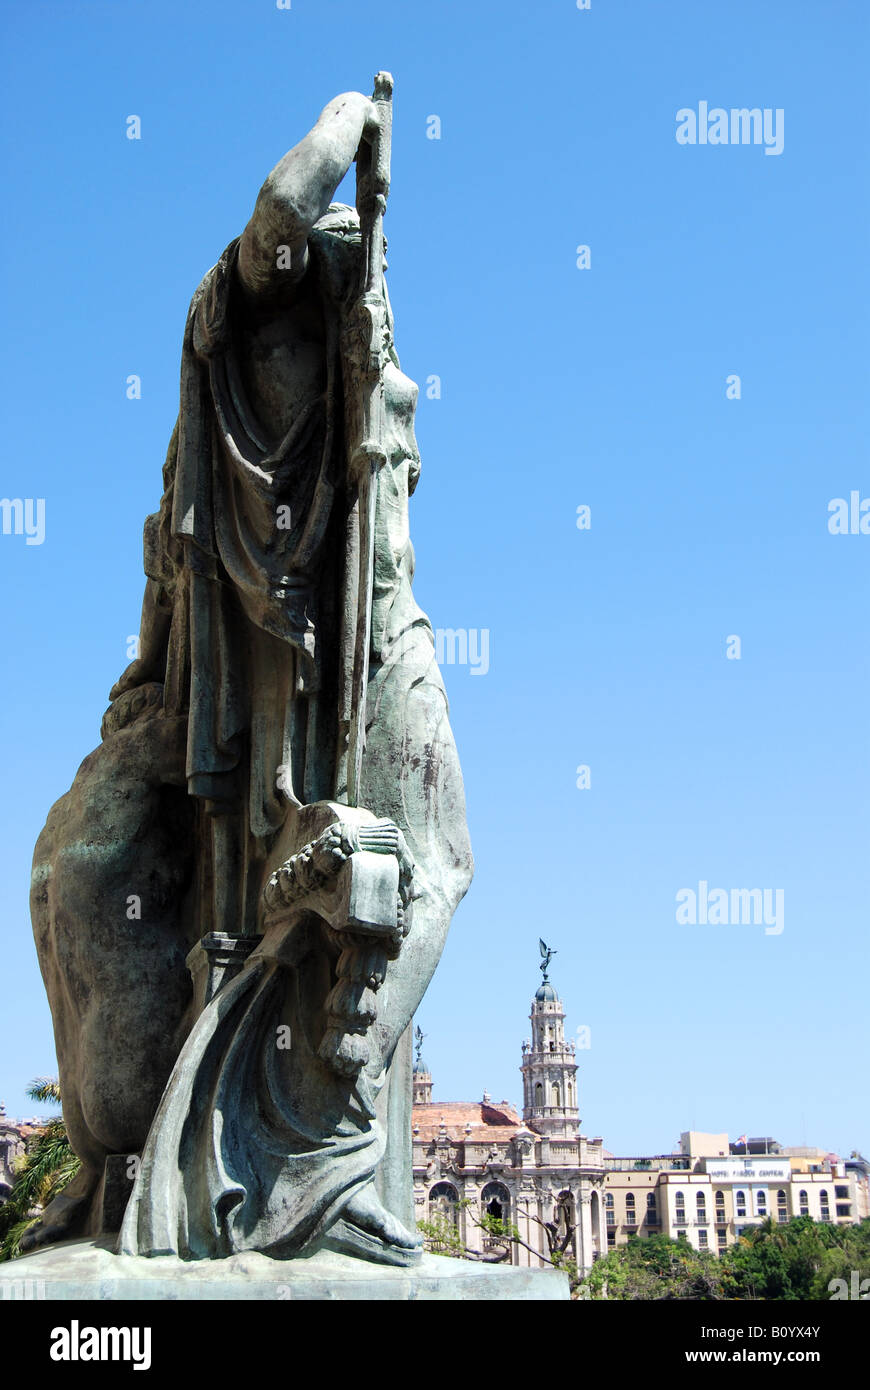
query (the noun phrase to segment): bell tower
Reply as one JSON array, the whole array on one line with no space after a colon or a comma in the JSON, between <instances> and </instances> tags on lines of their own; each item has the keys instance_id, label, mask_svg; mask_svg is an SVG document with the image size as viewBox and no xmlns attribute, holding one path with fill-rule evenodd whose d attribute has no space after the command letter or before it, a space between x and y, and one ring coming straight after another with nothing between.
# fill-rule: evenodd
<instances>
[{"instance_id":1,"label":"bell tower","mask_svg":"<svg viewBox=\"0 0 870 1390\"><path fill-rule=\"evenodd\" d=\"M564 1011L560 1000L548 977L549 962L555 952L540 941L543 980L534 997L530 1014L532 1038L523 1042L521 1067L524 1091L523 1120L534 1132L551 1137L574 1138L579 1128L574 1042L566 1042L564 1036Z\"/></svg>"}]
</instances>

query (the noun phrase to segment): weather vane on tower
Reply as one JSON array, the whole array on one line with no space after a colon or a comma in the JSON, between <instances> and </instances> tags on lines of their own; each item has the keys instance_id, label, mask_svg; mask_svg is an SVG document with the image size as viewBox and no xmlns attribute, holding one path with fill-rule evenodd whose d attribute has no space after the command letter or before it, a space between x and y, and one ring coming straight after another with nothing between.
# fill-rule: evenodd
<instances>
[{"instance_id":1,"label":"weather vane on tower","mask_svg":"<svg viewBox=\"0 0 870 1390\"><path fill-rule=\"evenodd\" d=\"M540 966L543 976L543 982L548 984L548 971L550 961L553 955L557 954L557 951L549 948L543 940L539 938L539 943L542 960Z\"/></svg>"}]
</instances>

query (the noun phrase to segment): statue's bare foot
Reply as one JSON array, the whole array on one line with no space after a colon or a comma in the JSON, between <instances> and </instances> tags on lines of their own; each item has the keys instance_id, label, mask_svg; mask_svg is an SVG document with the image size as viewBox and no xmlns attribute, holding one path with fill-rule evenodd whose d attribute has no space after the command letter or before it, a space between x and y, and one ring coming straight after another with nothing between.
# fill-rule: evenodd
<instances>
[{"instance_id":1,"label":"statue's bare foot","mask_svg":"<svg viewBox=\"0 0 870 1390\"><path fill-rule=\"evenodd\" d=\"M413 1252L420 1248L423 1240L416 1233L412 1233L382 1205L377 1195L374 1184L370 1182L351 1198L342 1214L345 1221L351 1222L366 1234L383 1241L386 1245Z\"/></svg>"},{"instance_id":2,"label":"statue's bare foot","mask_svg":"<svg viewBox=\"0 0 870 1390\"><path fill-rule=\"evenodd\" d=\"M93 1199L99 1182L99 1175L90 1169L82 1169L60 1194L46 1207L37 1223L26 1231L19 1242L22 1253L32 1252L48 1244L69 1239L86 1231L89 1223Z\"/></svg>"}]
</instances>

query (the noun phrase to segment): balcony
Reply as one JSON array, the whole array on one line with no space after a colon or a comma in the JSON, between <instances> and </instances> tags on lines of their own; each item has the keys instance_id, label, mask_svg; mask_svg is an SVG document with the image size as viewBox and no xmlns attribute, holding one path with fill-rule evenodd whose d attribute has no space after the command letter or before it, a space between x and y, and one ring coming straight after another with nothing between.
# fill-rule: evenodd
<instances>
[{"instance_id":1,"label":"balcony","mask_svg":"<svg viewBox=\"0 0 870 1390\"><path fill-rule=\"evenodd\" d=\"M485 1236L483 1240L483 1252L492 1255L501 1254L503 1260L508 1260L510 1256L510 1242L509 1238L499 1239L493 1237Z\"/></svg>"}]
</instances>

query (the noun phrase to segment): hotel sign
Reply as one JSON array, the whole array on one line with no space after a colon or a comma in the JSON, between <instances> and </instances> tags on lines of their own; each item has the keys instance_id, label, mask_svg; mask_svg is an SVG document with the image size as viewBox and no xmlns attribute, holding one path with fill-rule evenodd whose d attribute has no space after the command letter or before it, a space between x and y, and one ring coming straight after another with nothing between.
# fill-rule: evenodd
<instances>
[{"instance_id":1,"label":"hotel sign","mask_svg":"<svg viewBox=\"0 0 870 1390\"><path fill-rule=\"evenodd\" d=\"M711 1179L734 1182L738 1181L753 1182L787 1182L791 1177L791 1166L789 1160L763 1156L727 1159L721 1160L707 1160L706 1173Z\"/></svg>"}]
</instances>

